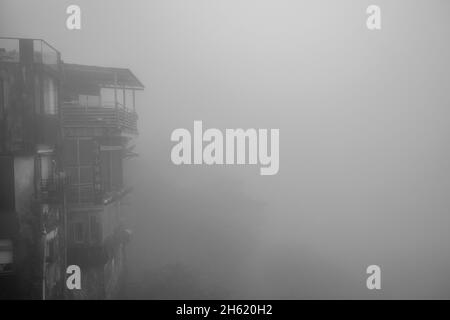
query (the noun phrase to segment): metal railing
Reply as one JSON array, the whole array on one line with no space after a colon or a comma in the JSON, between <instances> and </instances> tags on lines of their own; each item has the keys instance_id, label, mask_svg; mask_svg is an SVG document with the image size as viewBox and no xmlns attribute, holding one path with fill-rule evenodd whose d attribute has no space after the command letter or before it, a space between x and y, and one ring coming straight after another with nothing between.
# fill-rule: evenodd
<instances>
[{"instance_id":1,"label":"metal railing","mask_svg":"<svg viewBox=\"0 0 450 320\"><path fill-rule=\"evenodd\" d=\"M88 107L82 106L76 102L66 102L61 105L62 125L65 127L100 127L124 129L132 133L137 133L137 121L138 117L136 113L119 107L116 108L112 107L101 107L103 106L95 107L90 106Z\"/></svg>"},{"instance_id":2,"label":"metal railing","mask_svg":"<svg viewBox=\"0 0 450 320\"><path fill-rule=\"evenodd\" d=\"M20 41L32 41L33 45L33 62L37 64L42 64L47 66L57 71L60 61L60 54L58 50L57 50L45 41L41 39L24 39L16 38L0 37L0 62L8 62L19 63L21 58L20 45Z\"/></svg>"},{"instance_id":3,"label":"metal railing","mask_svg":"<svg viewBox=\"0 0 450 320\"><path fill-rule=\"evenodd\" d=\"M67 189L67 199L68 203L73 204L91 204L99 202L97 195L94 191L94 187L93 183L86 183L84 184L71 184Z\"/></svg>"}]
</instances>

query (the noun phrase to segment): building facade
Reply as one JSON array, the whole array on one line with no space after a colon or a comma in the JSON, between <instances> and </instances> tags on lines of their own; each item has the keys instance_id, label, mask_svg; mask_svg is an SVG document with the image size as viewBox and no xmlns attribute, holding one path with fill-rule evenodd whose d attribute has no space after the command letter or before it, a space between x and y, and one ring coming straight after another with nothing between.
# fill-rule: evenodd
<instances>
[{"instance_id":1,"label":"building facade","mask_svg":"<svg viewBox=\"0 0 450 320\"><path fill-rule=\"evenodd\" d=\"M97 67L69 64L64 64L64 72L65 80L61 108L64 148L64 167L70 181L67 194L68 236L68 263L81 266L85 274L82 286L87 289L82 294L97 298L112 298L120 285L122 272L124 265L124 246L130 235L122 220L122 200L132 189L124 184L123 172L124 162L131 155L130 146L137 133L137 115L135 109L135 90L142 90L144 85L127 69ZM97 284L104 281L104 285Z\"/></svg>"},{"instance_id":2,"label":"building facade","mask_svg":"<svg viewBox=\"0 0 450 320\"><path fill-rule=\"evenodd\" d=\"M143 90L143 84L127 69L111 68L66 64L61 59L61 54L45 41L33 39L0 38L0 287L7 289L0 292L0 298L49 299L72 298L112 298L120 286L120 280L124 267L124 245L129 237L129 231L125 227L121 218L121 201L131 189L123 183L123 161L133 153L129 150L130 143L137 136L137 115L135 111L135 90ZM67 265L79 265L82 271L82 290L68 291L65 286Z\"/></svg>"}]
</instances>

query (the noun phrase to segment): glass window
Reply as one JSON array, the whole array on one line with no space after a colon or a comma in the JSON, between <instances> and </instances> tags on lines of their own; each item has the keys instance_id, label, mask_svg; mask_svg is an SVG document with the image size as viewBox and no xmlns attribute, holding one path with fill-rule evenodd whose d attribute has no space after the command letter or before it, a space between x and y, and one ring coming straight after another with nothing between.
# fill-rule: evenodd
<instances>
[{"instance_id":1,"label":"glass window","mask_svg":"<svg viewBox=\"0 0 450 320\"><path fill-rule=\"evenodd\" d=\"M100 97L95 95L79 95L78 97L79 103L81 106L86 107L96 107L100 106Z\"/></svg>"},{"instance_id":2,"label":"glass window","mask_svg":"<svg viewBox=\"0 0 450 320\"><path fill-rule=\"evenodd\" d=\"M88 102L87 106L90 107L96 107L100 106L100 97L98 96L93 95L89 95L88 98Z\"/></svg>"},{"instance_id":3,"label":"glass window","mask_svg":"<svg viewBox=\"0 0 450 320\"><path fill-rule=\"evenodd\" d=\"M109 107L114 107L115 105L115 100L114 89L110 88L101 88L100 92L101 96L101 98L102 106Z\"/></svg>"},{"instance_id":4,"label":"glass window","mask_svg":"<svg viewBox=\"0 0 450 320\"><path fill-rule=\"evenodd\" d=\"M20 48L18 39L0 39L0 61L5 62L19 62L20 60Z\"/></svg>"},{"instance_id":5,"label":"glass window","mask_svg":"<svg viewBox=\"0 0 450 320\"><path fill-rule=\"evenodd\" d=\"M43 63L50 66L54 68L56 68L58 63L58 56L57 52L46 44L45 42L41 41L42 59L42 63Z\"/></svg>"},{"instance_id":6,"label":"glass window","mask_svg":"<svg viewBox=\"0 0 450 320\"><path fill-rule=\"evenodd\" d=\"M40 160L41 164L41 179L46 180L50 179L52 175L52 170L53 166L52 157L50 156L43 155Z\"/></svg>"},{"instance_id":7,"label":"glass window","mask_svg":"<svg viewBox=\"0 0 450 320\"><path fill-rule=\"evenodd\" d=\"M79 98L78 98L80 106L87 107L88 103L88 96L86 95L79 95Z\"/></svg>"},{"instance_id":8,"label":"glass window","mask_svg":"<svg viewBox=\"0 0 450 320\"><path fill-rule=\"evenodd\" d=\"M96 152L95 148L98 148L98 144L91 139L79 138L81 139L66 139L65 154L66 170L71 186L73 192L69 200L77 202L92 201L94 186L94 163Z\"/></svg>"},{"instance_id":9,"label":"glass window","mask_svg":"<svg viewBox=\"0 0 450 320\"><path fill-rule=\"evenodd\" d=\"M56 114L57 106L57 91L56 84L53 78L48 77L44 77L43 86L44 108L45 113L48 114L52 115Z\"/></svg>"}]
</instances>

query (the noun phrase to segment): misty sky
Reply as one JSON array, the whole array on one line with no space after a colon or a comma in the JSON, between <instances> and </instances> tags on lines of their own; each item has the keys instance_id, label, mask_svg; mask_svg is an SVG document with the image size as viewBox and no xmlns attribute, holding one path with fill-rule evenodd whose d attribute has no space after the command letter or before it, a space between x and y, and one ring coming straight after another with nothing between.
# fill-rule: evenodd
<instances>
[{"instance_id":1,"label":"misty sky","mask_svg":"<svg viewBox=\"0 0 450 320\"><path fill-rule=\"evenodd\" d=\"M132 297L196 297L193 291L214 297L247 298L450 298L450 196L450 154L448 147L450 132L450 36L449 1L273 0L142 0L124 1L0 0L0 36L42 38L59 49L65 62L130 68L145 85L147 90L138 94L139 136L137 148L140 157L129 161L129 181L135 188L127 211L134 236L129 252ZM259 176L259 166L174 166L170 160L170 133L177 128L192 128L194 120L202 120L205 128L280 128L280 172L273 176ZM82 31L70 31L65 28L65 8L76 3L82 8ZM382 31L367 31L365 10L369 4L379 4L382 11ZM377 292L366 290L366 266L379 264L382 275L382 290Z\"/></svg>"}]
</instances>

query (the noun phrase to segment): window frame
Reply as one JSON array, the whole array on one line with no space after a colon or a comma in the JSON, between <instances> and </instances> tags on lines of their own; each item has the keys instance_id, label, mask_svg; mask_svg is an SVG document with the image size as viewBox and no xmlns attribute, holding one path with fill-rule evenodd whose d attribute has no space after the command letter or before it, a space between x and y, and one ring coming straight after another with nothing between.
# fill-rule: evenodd
<instances>
[{"instance_id":1,"label":"window frame","mask_svg":"<svg viewBox=\"0 0 450 320\"><path fill-rule=\"evenodd\" d=\"M90 141L90 142L94 148L94 139L87 137L79 137L75 138L67 138L66 141L68 140L75 141L75 145L76 161L69 164L67 164L67 159L65 159L66 163L65 167L66 171L70 171L75 172L76 183L70 182L70 186L76 190L76 197L73 197L76 199L75 203L82 203L86 202L82 195L82 189L88 187L92 187L92 192L94 192L94 160L92 157L90 160L90 164L81 164L80 149L80 141ZM88 170L91 174L91 180L87 182L82 181L82 170ZM69 177L73 179L73 174ZM91 153L93 157L93 149Z\"/></svg>"}]
</instances>

